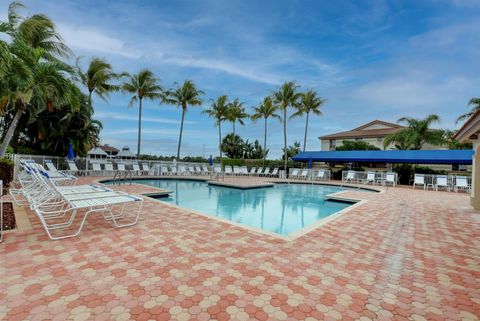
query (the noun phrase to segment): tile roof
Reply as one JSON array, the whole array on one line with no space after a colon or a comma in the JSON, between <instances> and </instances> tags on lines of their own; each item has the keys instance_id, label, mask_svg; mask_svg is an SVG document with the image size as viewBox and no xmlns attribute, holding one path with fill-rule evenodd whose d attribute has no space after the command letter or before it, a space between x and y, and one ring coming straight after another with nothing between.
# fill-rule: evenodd
<instances>
[{"instance_id":1,"label":"tile roof","mask_svg":"<svg viewBox=\"0 0 480 321\"><path fill-rule=\"evenodd\" d=\"M400 125L379 120L375 120L361 126L348 131L340 132L319 137L321 139L329 139L352 138L367 138L384 137L391 134L395 133L405 127ZM381 125L388 126L391 128L368 129L364 129L376 124L380 124Z\"/></svg>"}]
</instances>

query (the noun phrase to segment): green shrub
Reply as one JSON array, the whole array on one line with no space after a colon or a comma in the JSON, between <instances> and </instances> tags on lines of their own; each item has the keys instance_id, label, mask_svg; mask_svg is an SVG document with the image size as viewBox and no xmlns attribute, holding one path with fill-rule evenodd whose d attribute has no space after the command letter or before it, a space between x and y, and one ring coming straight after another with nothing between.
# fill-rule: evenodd
<instances>
[{"instance_id":1,"label":"green shrub","mask_svg":"<svg viewBox=\"0 0 480 321\"><path fill-rule=\"evenodd\" d=\"M407 185L410 183L410 179L412 178L414 173L423 174L430 174L434 175L438 174L441 175L448 174L448 171L440 170L435 170L431 168L422 166L415 166L408 164L398 164L394 166L394 171L398 173L399 179L399 183L403 185Z\"/></svg>"},{"instance_id":2,"label":"green shrub","mask_svg":"<svg viewBox=\"0 0 480 321\"><path fill-rule=\"evenodd\" d=\"M0 158L0 178L3 182L4 194L6 194L9 186L13 178L14 165L12 160L11 159L7 157L2 157L4 158Z\"/></svg>"}]
</instances>

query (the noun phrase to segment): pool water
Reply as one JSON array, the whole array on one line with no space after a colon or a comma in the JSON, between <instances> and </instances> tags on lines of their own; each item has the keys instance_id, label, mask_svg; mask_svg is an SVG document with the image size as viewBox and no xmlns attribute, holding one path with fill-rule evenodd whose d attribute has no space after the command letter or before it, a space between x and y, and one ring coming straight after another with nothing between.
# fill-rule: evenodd
<instances>
[{"instance_id":1,"label":"pool water","mask_svg":"<svg viewBox=\"0 0 480 321\"><path fill-rule=\"evenodd\" d=\"M332 186L305 184L276 184L272 187L249 189L240 189L210 185L206 182L188 180L152 179L150 180L132 180L133 183L142 184L173 191L168 197L154 197L161 201L206 214L282 235L288 235L312 224L352 205L352 203L327 200L325 196L343 190L339 187Z\"/></svg>"}]
</instances>

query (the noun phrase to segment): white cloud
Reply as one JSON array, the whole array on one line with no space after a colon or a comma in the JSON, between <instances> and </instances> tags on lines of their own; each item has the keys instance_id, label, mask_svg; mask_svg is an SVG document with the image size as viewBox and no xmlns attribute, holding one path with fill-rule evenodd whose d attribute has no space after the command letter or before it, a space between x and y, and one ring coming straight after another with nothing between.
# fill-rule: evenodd
<instances>
[{"instance_id":1,"label":"white cloud","mask_svg":"<svg viewBox=\"0 0 480 321\"><path fill-rule=\"evenodd\" d=\"M95 112L94 117L100 120L119 120L132 121L137 122L139 117L124 114L104 112ZM155 123L168 124L179 125L181 121L167 118L160 118L156 117L142 116L142 122L147 122ZM197 124L197 122L193 121L185 120L183 124Z\"/></svg>"}]
</instances>

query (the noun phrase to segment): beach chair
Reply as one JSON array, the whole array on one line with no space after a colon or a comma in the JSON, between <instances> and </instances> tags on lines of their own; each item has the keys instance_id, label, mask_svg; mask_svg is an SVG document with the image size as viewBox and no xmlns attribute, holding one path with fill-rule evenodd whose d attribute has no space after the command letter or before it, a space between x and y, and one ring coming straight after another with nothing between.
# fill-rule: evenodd
<instances>
[{"instance_id":1,"label":"beach chair","mask_svg":"<svg viewBox=\"0 0 480 321\"><path fill-rule=\"evenodd\" d=\"M392 186L396 186L396 176L394 172L387 172L386 175L384 183L386 185L391 184Z\"/></svg>"},{"instance_id":2,"label":"beach chair","mask_svg":"<svg viewBox=\"0 0 480 321\"><path fill-rule=\"evenodd\" d=\"M278 177L278 173L279 169L278 168L274 168L273 171L268 175L271 177Z\"/></svg>"},{"instance_id":3,"label":"beach chair","mask_svg":"<svg viewBox=\"0 0 480 321\"><path fill-rule=\"evenodd\" d=\"M219 174L223 171L222 170L221 166L214 166L213 169L214 173Z\"/></svg>"},{"instance_id":4,"label":"beach chair","mask_svg":"<svg viewBox=\"0 0 480 321\"><path fill-rule=\"evenodd\" d=\"M162 166L160 167L161 175L164 176L170 175L170 173L168 169L168 166Z\"/></svg>"},{"instance_id":5,"label":"beach chair","mask_svg":"<svg viewBox=\"0 0 480 321\"><path fill-rule=\"evenodd\" d=\"M447 175L436 175L436 179L435 190L437 191L440 189L438 188L443 188L447 191L450 191L450 187L448 183L448 179Z\"/></svg>"},{"instance_id":6,"label":"beach chair","mask_svg":"<svg viewBox=\"0 0 480 321\"><path fill-rule=\"evenodd\" d=\"M232 167L228 165L227 164L224 168L224 173L227 175L231 175L233 174Z\"/></svg>"},{"instance_id":7,"label":"beach chair","mask_svg":"<svg viewBox=\"0 0 480 321\"><path fill-rule=\"evenodd\" d=\"M251 167L249 172L248 173L249 176L251 176L255 175L257 168L258 167Z\"/></svg>"},{"instance_id":8,"label":"beach chair","mask_svg":"<svg viewBox=\"0 0 480 321\"><path fill-rule=\"evenodd\" d=\"M423 174L419 174L415 173L414 176L413 189L415 189L416 185L424 186L423 187L424 191L426 188L425 175Z\"/></svg>"},{"instance_id":9,"label":"beach chair","mask_svg":"<svg viewBox=\"0 0 480 321\"><path fill-rule=\"evenodd\" d=\"M142 173L145 175L149 175L150 171L150 168L148 163L144 162L143 164L142 162Z\"/></svg>"},{"instance_id":10,"label":"beach chair","mask_svg":"<svg viewBox=\"0 0 480 321\"><path fill-rule=\"evenodd\" d=\"M181 164L178 168L178 174L181 175L188 175L188 171L186 167L182 165Z\"/></svg>"},{"instance_id":11,"label":"beach chair","mask_svg":"<svg viewBox=\"0 0 480 321\"><path fill-rule=\"evenodd\" d=\"M190 175L196 175L195 167L193 166L188 166L188 171Z\"/></svg>"},{"instance_id":12,"label":"beach chair","mask_svg":"<svg viewBox=\"0 0 480 321\"><path fill-rule=\"evenodd\" d=\"M242 174L241 168L237 166L233 166L233 174L237 176L243 175Z\"/></svg>"},{"instance_id":13,"label":"beach chair","mask_svg":"<svg viewBox=\"0 0 480 321\"><path fill-rule=\"evenodd\" d=\"M114 171L113 164L114 163L108 162L104 164L105 172L105 173L107 176L112 175L114 175Z\"/></svg>"},{"instance_id":14,"label":"beach chair","mask_svg":"<svg viewBox=\"0 0 480 321\"><path fill-rule=\"evenodd\" d=\"M239 169L241 169L241 175L245 176L249 174L248 172L248 168L245 166L243 166Z\"/></svg>"},{"instance_id":15,"label":"beach chair","mask_svg":"<svg viewBox=\"0 0 480 321\"><path fill-rule=\"evenodd\" d=\"M178 167L172 166L170 166L170 170L169 174L166 175L171 175L175 176L179 175L177 168ZM168 171L168 166L167 168L167 173Z\"/></svg>"},{"instance_id":16,"label":"beach chair","mask_svg":"<svg viewBox=\"0 0 480 321\"><path fill-rule=\"evenodd\" d=\"M57 169L53 163L52 160L45 160L45 164L48 170L51 171L57 171Z\"/></svg>"},{"instance_id":17,"label":"beach chair","mask_svg":"<svg viewBox=\"0 0 480 321\"><path fill-rule=\"evenodd\" d=\"M356 175L355 171L348 171L346 176L344 180L344 182L355 182L356 180Z\"/></svg>"},{"instance_id":18,"label":"beach chair","mask_svg":"<svg viewBox=\"0 0 480 321\"><path fill-rule=\"evenodd\" d=\"M326 175L327 177L326 171L321 169L321 171L320 169L317 173L316 179L321 180L325 180L327 179Z\"/></svg>"},{"instance_id":19,"label":"beach chair","mask_svg":"<svg viewBox=\"0 0 480 321\"><path fill-rule=\"evenodd\" d=\"M69 174L73 175L77 175L79 176L85 173L83 172L85 171L80 171L77 167L75 162L70 160L66 162L69 168L66 172Z\"/></svg>"},{"instance_id":20,"label":"beach chair","mask_svg":"<svg viewBox=\"0 0 480 321\"><path fill-rule=\"evenodd\" d=\"M308 178L309 171L307 170L302 170L300 177L302 179L303 179L307 180Z\"/></svg>"},{"instance_id":21,"label":"beach chair","mask_svg":"<svg viewBox=\"0 0 480 321\"><path fill-rule=\"evenodd\" d=\"M458 192L460 190L465 190L466 192L470 192L470 187L468 184L468 180L466 176L456 176L455 179L455 184L454 188L455 192Z\"/></svg>"},{"instance_id":22,"label":"beach chair","mask_svg":"<svg viewBox=\"0 0 480 321\"><path fill-rule=\"evenodd\" d=\"M262 173L261 172L260 176L269 176L270 174L270 168L268 167L266 167Z\"/></svg>"},{"instance_id":23,"label":"beach chair","mask_svg":"<svg viewBox=\"0 0 480 321\"><path fill-rule=\"evenodd\" d=\"M117 171L124 172L126 171L125 164L126 163L117 163Z\"/></svg>"},{"instance_id":24,"label":"beach chair","mask_svg":"<svg viewBox=\"0 0 480 321\"><path fill-rule=\"evenodd\" d=\"M201 168L200 165L196 165L195 168L195 174L199 176L200 176L204 173L203 172Z\"/></svg>"},{"instance_id":25,"label":"beach chair","mask_svg":"<svg viewBox=\"0 0 480 321\"><path fill-rule=\"evenodd\" d=\"M366 180L365 178L364 184L367 184L372 183L372 185L375 185L376 181L375 179L376 177L376 173L374 172L368 172L367 175Z\"/></svg>"},{"instance_id":26,"label":"beach chair","mask_svg":"<svg viewBox=\"0 0 480 321\"><path fill-rule=\"evenodd\" d=\"M101 166L101 164L96 162L90 162L92 169L91 175L94 176L101 176L103 173Z\"/></svg>"},{"instance_id":27,"label":"beach chair","mask_svg":"<svg viewBox=\"0 0 480 321\"><path fill-rule=\"evenodd\" d=\"M204 165L201 165L202 174L205 175L209 175L210 173L209 168L208 170L208 166Z\"/></svg>"},{"instance_id":28,"label":"beach chair","mask_svg":"<svg viewBox=\"0 0 480 321\"><path fill-rule=\"evenodd\" d=\"M133 163L132 166L133 172L136 173L134 174L138 176L139 175L141 171L140 167L138 163Z\"/></svg>"},{"instance_id":29,"label":"beach chair","mask_svg":"<svg viewBox=\"0 0 480 321\"><path fill-rule=\"evenodd\" d=\"M290 174L289 173L289 178L297 178L299 174L299 170L297 168L293 168Z\"/></svg>"}]
</instances>

